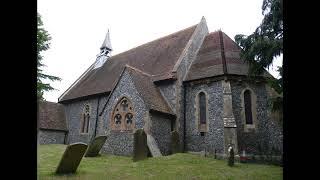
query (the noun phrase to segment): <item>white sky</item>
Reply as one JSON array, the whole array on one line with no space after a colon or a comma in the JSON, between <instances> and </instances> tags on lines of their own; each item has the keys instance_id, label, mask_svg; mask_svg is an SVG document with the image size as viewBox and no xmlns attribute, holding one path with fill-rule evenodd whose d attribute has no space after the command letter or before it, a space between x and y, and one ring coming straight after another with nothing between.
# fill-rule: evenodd
<instances>
[{"instance_id":1,"label":"white sky","mask_svg":"<svg viewBox=\"0 0 320 180\"><path fill-rule=\"evenodd\" d=\"M210 32L220 29L233 39L236 34L251 34L261 22L263 17L261 8L263 0L183 0L160 0L155 1L147 0L137 0L133 1L127 0L116 0L112 1L104 0L38 0L38 12L41 14L44 27L52 37L50 49L43 53L44 58L43 62L47 67L43 67L44 73L62 78L62 81L49 82L57 90L44 93L44 98L48 101L57 102L59 96L92 64L95 60L108 29L110 30L110 37L113 51L110 55L115 55L124 51L183 29L199 23L203 15L206 19L207 23ZM275 62L274 69L270 67L270 73L277 77L279 77L275 67L281 65L281 61L279 57Z\"/></svg>"}]
</instances>

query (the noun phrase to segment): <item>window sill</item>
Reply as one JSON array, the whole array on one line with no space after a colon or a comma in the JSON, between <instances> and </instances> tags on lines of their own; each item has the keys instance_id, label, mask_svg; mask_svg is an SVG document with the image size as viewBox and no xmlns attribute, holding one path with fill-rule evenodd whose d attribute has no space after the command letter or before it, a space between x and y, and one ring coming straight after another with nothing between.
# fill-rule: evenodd
<instances>
[{"instance_id":1,"label":"window sill","mask_svg":"<svg viewBox=\"0 0 320 180\"><path fill-rule=\"evenodd\" d=\"M132 130L111 130L111 132L116 133L131 133L134 131Z\"/></svg>"},{"instance_id":2,"label":"window sill","mask_svg":"<svg viewBox=\"0 0 320 180\"><path fill-rule=\"evenodd\" d=\"M255 128L256 130L255 125L245 125L244 128L244 132L255 132Z\"/></svg>"},{"instance_id":3,"label":"window sill","mask_svg":"<svg viewBox=\"0 0 320 180\"><path fill-rule=\"evenodd\" d=\"M254 129L255 127L255 125L251 124L246 124L245 127L249 129Z\"/></svg>"}]
</instances>

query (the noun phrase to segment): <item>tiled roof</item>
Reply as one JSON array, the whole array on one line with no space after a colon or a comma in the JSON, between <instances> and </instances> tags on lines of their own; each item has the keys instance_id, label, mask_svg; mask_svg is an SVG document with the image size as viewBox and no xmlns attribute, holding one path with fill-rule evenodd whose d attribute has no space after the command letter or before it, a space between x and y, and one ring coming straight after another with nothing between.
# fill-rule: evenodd
<instances>
[{"instance_id":1,"label":"tiled roof","mask_svg":"<svg viewBox=\"0 0 320 180\"><path fill-rule=\"evenodd\" d=\"M39 112L39 128L44 129L58 130L62 130L67 131L66 119L64 110L63 105L57 103L45 101L40 101L39 104L38 108Z\"/></svg>"},{"instance_id":2,"label":"tiled roof","mask_svg":"<svg viewBox=\"0 0 320 180\"><path fill-rule=\"evenodd\" d=\"M141 70L155 77L165 79L171 77L171 71L179 58L182 52L194 31L197 25L188 28L164 37L145 44L132 49L114 56L111 56L101 68L92 70L88 73L75 85L65 94L58 100L60 102L86 96L108 92L110 92L115 84L122 70L126 64Z\"/></svg>"},{"instance_id":3,"label":"tiled roof","mask_svg":"<svg viewBox=\"0 0 320 180\"><path fill-rule=\"evenodd\" d=\"M173 112L161 94L160 91L153 82L151 75L149 75L135 68L128 66L126 66L126 71L127 69L129 73L132 78L134 84L141 97L144 101L149 109L152 109L161 112L169 114L175 114Z\"/></svg>"},{"instance_id":4,"label":"tiled roof","mask_svg":"<svg viewBox=\"0 0 320 180\"><path fill-rule=\"evenodd\" d=\"M225 74L236 75L248 75L249 66L244 60L240 59L240 55L241 49L231 38L221 31L216 31L211 33L206 36L194 62L192 64L186 77L185 81L187 81L204 78L216 76ZM262 76L269 76L271 75L267 72ZM225 60L225 65L223 64Z\"/></svg>"}]
</instances>

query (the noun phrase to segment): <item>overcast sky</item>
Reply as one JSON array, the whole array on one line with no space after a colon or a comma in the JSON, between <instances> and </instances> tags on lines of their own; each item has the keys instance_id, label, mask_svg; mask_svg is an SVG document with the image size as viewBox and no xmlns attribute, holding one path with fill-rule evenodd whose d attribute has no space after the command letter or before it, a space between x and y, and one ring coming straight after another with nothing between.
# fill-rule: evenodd
<instances>
[{"instance_id":1,"label":"overcast sky","mask_svg":"<svg viewBox=\"0 0 320 180\"><path fill-rule=\"evenodd\" d=\"M261 22L263 17L261 8L263 0L152 0L137 0L133 1L127 0L115 0L111 1L107 0L38 0L38 12L41 14L44 27L52 37L50 49L43 53L44 58L43 62L47 67L43 67L44 73L61 77L63 81L49 82L57 90L44 93L44 98L48 101L57 102L58 98L96 59L96 56L109 28L111 42L113 50L111 55L115 55L140 45L194 25L200 22L202 15L206 18L207 24L210 32L220 29L233 39L236 34L251 34ZM275 66L281 65L282 62L279 57L275 64L268 71L276 77L278 77Z\"/></svg>"}]
</instances>

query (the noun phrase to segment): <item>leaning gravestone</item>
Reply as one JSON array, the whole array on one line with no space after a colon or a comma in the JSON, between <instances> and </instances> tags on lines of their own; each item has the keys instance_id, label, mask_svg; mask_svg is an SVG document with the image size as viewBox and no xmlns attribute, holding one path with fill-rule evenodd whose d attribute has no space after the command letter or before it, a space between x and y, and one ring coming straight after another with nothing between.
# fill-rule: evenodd
<instances>
[{"instance_id":1,"label":"leaning gravestone","mask_svg":"<svg viewBox=\"0 0 320 180\"><path fill-rule=\"evenodd\" d=\"M133 155L133 161L136 161L146 159L148 154L147 139L147 138L146 134L143 129L137 129L134 134L134 138Z\"/></svg>"},{"instance_id":2,"label":"leaning gravestone","mask_svg":"<svg viewBox=\"0 0 320 180\"><path fill-rule=\"evenodd\" d=\"M74 143L69 145L68 145L62 157L56 170L56 174L60 174L75 173L80 163L87 148L87 144L83 143Z\"/></svg>"},{"instance_id":3,"label":"leaning gravestone","mask_svg":"<svg viewBox=\"0 0 320 180\"><path fill-rule=\"evenodd\" d=\"M158 157L162 156L161 152L158 146L156 141L152 135L148 134L147 135L147 145L152 157Z\"/></svg>"},{"instance_id":4,"label":"leaning gravestone","mask_svg":"<svg viewBox=\"0 0 320 180\"><path fill-rule=\"evenodd\" d=\"M107 138L107 136L103 135L101 136L95 137L93 141L90 143L88 148L85 154L85 157L96 157L99 153L105 142Z\"/></svg>"},{"instance_id":5,"label":"leaning gravestone","mask_svg":"<svg viewBox=\"0 0 320 180\"><path fill-rule=\"evenodd\" d=\"M179 139L179 135L177 131L172 131L171 134L171 140L170 144L171 152L172 154L179 153L180 151L180 146L179 148L180 143Z\"/></svg>"}]
</instances>

